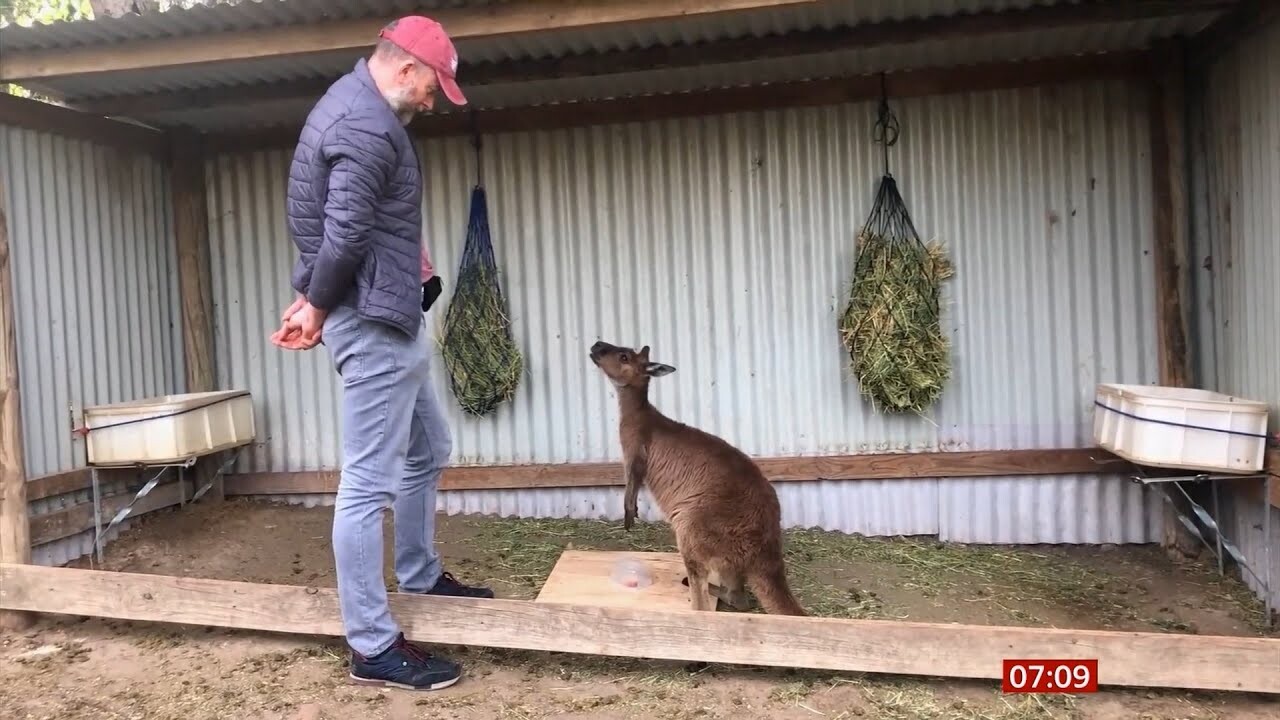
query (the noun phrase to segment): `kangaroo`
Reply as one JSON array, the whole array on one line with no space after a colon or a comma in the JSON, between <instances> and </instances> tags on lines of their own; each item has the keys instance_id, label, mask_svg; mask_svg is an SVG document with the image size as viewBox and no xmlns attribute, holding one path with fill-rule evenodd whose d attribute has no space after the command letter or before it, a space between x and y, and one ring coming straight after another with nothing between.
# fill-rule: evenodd
<instances>
[{"instance_id":1,"label":"kangaroo","mask_svg":"<svg viewBox=\"0 0 1280 720\"><path fill-rule=\"evenodd\" d=\"M617 389L621 413L620 437L624 458L624 528L629 531L637 514L637 495L643 484L670 521L687 572L693 610L715 611L717 598L742 611L752 607L746 588L751 589L769 614L807 615L789 589L783 555L780 505L773 486L747 455L717 436L666 417L648 401L649 380L676 372L673 366L650 361L650 349L647 345L638 351L600 341L590 347L590 358Z\"/></svg>"}]
</instances>

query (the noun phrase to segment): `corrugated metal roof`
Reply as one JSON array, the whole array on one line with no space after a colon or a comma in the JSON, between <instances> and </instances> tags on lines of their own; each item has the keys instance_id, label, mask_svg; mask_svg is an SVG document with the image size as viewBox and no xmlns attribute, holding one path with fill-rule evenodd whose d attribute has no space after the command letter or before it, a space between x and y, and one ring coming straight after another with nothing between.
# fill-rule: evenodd
<instances>
[{"instance_id":1,"label":"corrugated metal roof","mask_svg":"<svg viewBox=\"0 0 1280 720\"><path fill-rule=\"evenodd\" d=\"M348 71L365 50L344 50L306 55L67 77L32 83L80 99L332 77ZM465 63L505 62L525 58L623 51L642 47L680 45L748 34L759 37L806 29L841 27L841 18L825 17L806 23L780 24L748 31L734 28L734 22L696 21L706 25L694 34L672 24L653 25L641 33L635 27L563 31L527 37L491 38L458 43ZM1025 56L1027 50L1075 53L1143 46L1153 38L1196 31L1214 18L1211 12L1136 21L1088 24L1043 31L1030 31L953 40L941 40L856 50L869 58L902 47L913 55L917 46L929 54L914 61L951 62L950 56L991 43L1019 46L1004 55L990 54L989 58ZM813 64L813 55L777 59L778 66ZM465 83L467 73L464 67L459 78Z\"/></svg>"},{"instance_id":2,"label":"corrugated metal roof","mask_svg":"<svg viewBox=\"0 0 1280 720\"><path fill-rule=\"evenodd\" d=\"M533 34L458 39L459 52L467 63L497 62L703 42L751 36L757 37L930 16L1017 9L1058 3L1053 0L834 0L824 4L795 6L598 27L560 29L552 27ZM320 0L304 3L294 0L247 0L234 4L172 11L155 15L70 22L34 28L0 29L0 44L11 51L52 49L308 23L365 16L393 16L415 5L399 0L381 0L370 5L378 11L362 12L354 0ZM346 71L365 50L357 49L289 57L79 75L25 82L28 87L70 101L118 95L334 76ZM491 4L490 0L435 0L434 7Z\"/></svg>"},{"instance_id":3,"label":"corrugated metal roof","mask_svg":"<svg viewBox=\"0 0 1280 720\"><path fill-rule=\"evenodd\" d=\"M1130 22L1084 25L974 38L925 42L734 64L469 89L473 109L628 95L697 90L776 80L794 80L938 65L1143 47L1153 38L1193 32L1209 24L1213 12ZM689 44L744 37L763 37L805 30L828 29L897 20L1074 3L1079 0L834 0L824 3L587 28L549 29L536 33L460 39L459 49L466 63L517 62L522 59L617 51L656 46ZM508 0L437 0L424 4L402 0L380 0L364 3L353 0L239 0L232 2L163 13L0 30L0 43L12 50L59 48L336 20L393 15L411 10L499 4ZM70 103L113 96L334 78L349 70L365 50L355 49L296 56L62 77L23 84ZM238 108L220 107L136 118L159 123L179 120L207 130L295 122L305 114L305 104L285 100Z\"/></svg>"},{"instance_id":4,"label":"corrugated metal roof","mask_svg":"<svg viewBox=\"0 0 1280 720\"><path fill-rule=\"evenodd\" d=\"M248 30L385 16L411 12L427 13L439 8L475 7L507 3L511 0L221 0L215 3L200 4L187 8L174 8L165 12L36 24L28 27L13 25L0 29L0 45L12 51L74 48L131 41L193 36L225 31Z\"/></svg>"},{"instance_id":5,"label":"corrugated metal roof","mask_svg":"<svg viewBox=\"0 0 1280 720\"><path fill-rule=\"evenodd\" d=\"M1172 18L952 40L931 41L783 58L619 74L466 87L471 109L491 109L682 92L779 82L789 82L930 67L938 67L1075 54L1120 51L1148 44L1151 40L1209 20L1209 15ZM240 105L226 105L139 116L144 121L164 125L187 125L206 131L259 128L298 124L305 118L316 98L307 96ZM355 57L347 57L331 71L335 75L350 69ZM260 76L262 81L297 80L299 75L271 75ZM436 106L441 113L455 111L447 102Z\"/></svg>"},{"instance_id":6,"label":"corrugated metal roof","mask_svg":"<svg viewBox=\"0 0 1280 720\"><path fill-rule=\"evenodd\" d=\"M258 29L334 21L393 16L410 12L428 13L436 9L492 6L506 4L512 0L224 0L215 4L204 4L157 13L43 24L28 27L12 26L0 29L0 45L14 51L81 47L129 41L201 35L216 32ZM655 27L678 26L677 32L697 31L698 35L678 35L670 39L687 41L747 33L779 32L804 26L899 19L1072 3L1079 0L834 0L826 5L801 9L795 7L689 19L678 23L660 23ZM519 54L541 49L537 54L558 53L559 45L540 47L535 44L523 48ZM631 38L632 44L650 44L652 28ZM626 37L625 31L613 39Z\"/></svg>"}]
</instances>

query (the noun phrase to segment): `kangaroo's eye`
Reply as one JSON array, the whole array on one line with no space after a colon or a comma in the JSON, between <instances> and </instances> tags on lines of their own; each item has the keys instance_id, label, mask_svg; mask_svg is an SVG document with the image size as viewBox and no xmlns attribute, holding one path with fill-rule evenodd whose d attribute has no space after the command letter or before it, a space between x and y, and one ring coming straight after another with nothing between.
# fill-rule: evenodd
<instances>
[{"instance_id":1,"label":"kangaroo's eye","mask_svg":"<svg viewBox=\"0 0 1280 720\"><path fill-rule=\"evenodd\" d=\"M630 362L630 359L628 355L624 353L620 357L621 362L626 363Z\"/></svg>"}]
</instances>

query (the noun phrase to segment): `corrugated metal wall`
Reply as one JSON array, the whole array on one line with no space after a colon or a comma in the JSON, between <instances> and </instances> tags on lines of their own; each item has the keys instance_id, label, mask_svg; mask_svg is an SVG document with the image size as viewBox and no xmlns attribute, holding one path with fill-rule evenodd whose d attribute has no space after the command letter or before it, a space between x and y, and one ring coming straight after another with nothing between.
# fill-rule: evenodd
<instances>
[{"instance_id":1,"label":"corrugated metal wall","mask_svg":"<svg viewBox=\"0 0 1280 720\"><path fill-rule=\"evenodd\" d=\"M29 477L85 466L84 444L72 435L73 420L84 406L180 391L184 379L175 252L171 227L167 171L157 160L89 142L41 132L0 126L0 171L4 179L16 307L25 456ZM35 561L59 563L87 551L88 533L35 548ZM52 512L92 498L87 492L32 502L31 513Z\"/></svg>"},{"instance_id":2,"label":"corrugated metal wall","mask_svg":"<svg viewBox=\"0 0 1280 720\"><path fill-rule=\"evenodd\" d=\"M1198 78L1202 84L1194 96L1193 134L1195 277L1200 384L1217 390L1267 402L1271 408L1270 431L1280 431L1280 328L1276 321L1280 295L1276 277L1280 263L1280 121L1280 23L1257 32ZM1236 498L1227 529L1260 576L1265 572L1266 543L1263 533L1263 505ZM1271 509L1271 569L1273 602L1280 605L1280 510ZM1259 593L1262 586L1246 572L1245 581Z\"/></svg>"},{"instance_id":3,"label":"corrugated metal wall","mask_svg":"<svg viewBox=\"0 0 1280 720\"><path fill-rule=\"evenodd\" d=\"M1093 386L1099 381L1152 382L1156 380L1147 126L1144 97L1117 83L895 101L903 133L890 161L920 230L949 244L958 269L945 298L957 373L932 423L874 416L847 375L835 324L853 263L853 237L869 210L883 161L872 137L875 103L486 137L483 166L493 237L529 370L515 402L487 421L466 420L456 410L438 360L434 375L455 431L454 464L557 463L619 459L615 401L609 386L585 358L595 339L652 346L655 358L676 365L678 373L655 383L652 399L671 415L723 435L753 455L779 455L946 449L1048 448L1089 444ZM266 339L291 296L288 279L293 250L284 228L284 192L290 149L222 157L214 163L211 211L219 381L254 390L263 442L237 471L330 469L339 465L337 385L323 351L300 354L277 351ZM1115 478L1048 478L783 484L787 523L869 533L933 533L968 542L1146 542L1159 530L1158 500ZM425 142L427 241L449 288L463 246L475 159L467 138ZM442 503L448 512L621 517L620 490L448 492Z\"/></svg>"}]
</instances>

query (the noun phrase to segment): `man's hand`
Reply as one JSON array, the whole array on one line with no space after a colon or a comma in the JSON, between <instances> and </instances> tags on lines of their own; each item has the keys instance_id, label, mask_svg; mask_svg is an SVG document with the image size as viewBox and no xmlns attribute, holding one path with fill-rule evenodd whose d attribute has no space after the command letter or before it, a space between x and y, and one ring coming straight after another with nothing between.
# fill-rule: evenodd
<instances>
[{"instance_id":1,"label":"man's hand","mask_svg":"<svg viewBox=\"0 0 1280 720\"><path fill-rule=\"evenodd\" d=\"M291 306L283 312L281 319L282 323L287 323L307 302L306 296L300 293L299 293Z\"/></svg>"},{"instance_id":2,"label":"man's hand","mask_svg":"<svg viewBox=\"0 0 1280 720\"><path fill-rule=\"evenodd\" d=\"M309 350L319 344L324 321L327 313L311 305L301 294L282 315L282 326L269 337L273 344L286 349L297 350Z\"/></svg>"}]
</instances>

